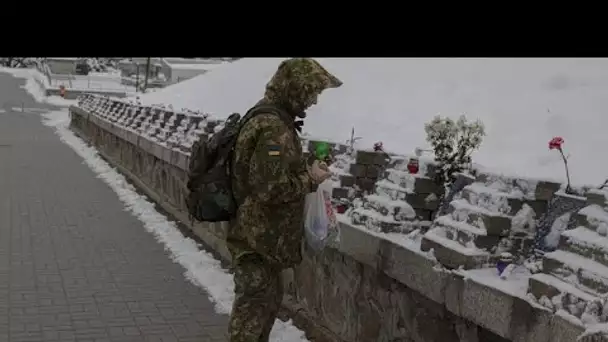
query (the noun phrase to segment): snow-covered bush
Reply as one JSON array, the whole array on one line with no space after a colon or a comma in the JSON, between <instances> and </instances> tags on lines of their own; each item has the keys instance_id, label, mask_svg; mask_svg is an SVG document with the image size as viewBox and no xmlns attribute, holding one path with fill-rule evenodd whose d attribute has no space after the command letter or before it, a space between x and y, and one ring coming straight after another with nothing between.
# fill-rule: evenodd
<instances>
[{"instance_id":1,"label":"snow-covered bush","mask_svg":"<svg viewBox=\"0 0 608 342\"><path fill-rule=\"evenodd\" d=\"M455 179L455 174L463 171L471 165L471 155L474 150L478 149L481 144L483 136L485 136L485 129L483 123L478 120L474 122L468 122L463 114L455 123L451 118L444 118L437 116L429 123L425 124L425 130L427 134L427 140L431 145L435 155L435 159L439 165L438 171L436 177L437 183L444 185L447 189Z\"/></svg>"}]
</instances>

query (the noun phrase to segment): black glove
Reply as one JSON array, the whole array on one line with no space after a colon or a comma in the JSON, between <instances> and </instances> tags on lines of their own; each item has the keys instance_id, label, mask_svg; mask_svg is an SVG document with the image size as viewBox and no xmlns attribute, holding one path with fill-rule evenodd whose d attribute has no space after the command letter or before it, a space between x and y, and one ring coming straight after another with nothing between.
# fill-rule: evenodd
<instances>
[{"instance_id":1,"label":"black glove","mask_svg":"<svg viewBox=\"0 0 608 342\"><path fill-rule=\"evenodd\" d=\"M296 129L300 134L302 131L302 126L304 125L304 121L302 120L296 120L294 123Z\"/></svg>"}]
</instances>

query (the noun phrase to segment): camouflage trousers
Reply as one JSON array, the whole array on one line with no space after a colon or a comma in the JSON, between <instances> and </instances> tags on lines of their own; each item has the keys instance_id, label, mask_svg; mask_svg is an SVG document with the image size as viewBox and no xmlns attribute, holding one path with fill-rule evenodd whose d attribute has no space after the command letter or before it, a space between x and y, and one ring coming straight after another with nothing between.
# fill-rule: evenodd
<instances>
[{"instance_id":1,"label":"camouflage trousers","mask_svg":"<svg viewBox=\"0 0 608 342\"><path fill-rule=\"evenodd\" d=\"M235 289L235 298L229 324L229 330L230 342L267 342L279 310L283 295L283 287L281 275L281 270L263 261L260 255L252 253L237 257L233 262Z\"/></svg>"}]
</instances>

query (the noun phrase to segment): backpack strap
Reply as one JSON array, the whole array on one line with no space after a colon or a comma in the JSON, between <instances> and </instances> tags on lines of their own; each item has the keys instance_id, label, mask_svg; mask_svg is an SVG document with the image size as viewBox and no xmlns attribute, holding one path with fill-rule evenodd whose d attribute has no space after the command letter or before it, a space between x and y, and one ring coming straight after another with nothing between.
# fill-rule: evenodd
<instances>
[{"instance_id":1,"label":"backpack strap","mask_svg":"<svg viewBox=\"0 0 608 342\"><path fill-rule=\"evenodd\" d=\"M268 113L269 114L273 114L279 116L283 122L289 126L293 126L293 122L290 123L288 120L288 114L276 106L267 104L263 104L261 105L257 105L253 107L245 114L241 120L239 130L252 118L260 114Z\"/></svg>"},{"instance_id":2,"label":"backpack strap","mask_svg":"<svg viewBox=\"0 0 608 342\"><path fill-rule=\"evenodd\" d=\"M230 151L233 151L236 145L237 140L241 130L249 120L260 114L267 114L265 113L276 115L287 125L293 125L293 123L290 124L288 120L289 117L287 113L277 107L272 105L263 104L261 105L257 105L248 110L248 112L244 115L239 123L238 131L237 132L236 137L233 141L233 144ZM232 174L232 156L229 160L228 170L229 174ZM245 191L250 193L250 188ZM242 203L238 203L239 206Z\"/></svg>"}]
</instances>

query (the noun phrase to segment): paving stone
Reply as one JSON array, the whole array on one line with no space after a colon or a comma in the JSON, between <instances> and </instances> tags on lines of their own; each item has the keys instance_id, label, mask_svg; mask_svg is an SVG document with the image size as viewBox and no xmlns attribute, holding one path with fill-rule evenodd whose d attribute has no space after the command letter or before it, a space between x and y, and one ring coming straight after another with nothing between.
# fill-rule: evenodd
<instances>
[{"instance_id":1,"label":"paving stone","mask_svg":"<svg viewBox=\"0 0 608 342\"><path fill-rule=\"evenodd\" d=\"M115 193L84 164L82 159L56 136L51 128L42 125L39 114L8 112L0 116L0 145L10 145L0 149L0 194L9 201L0 202L0 294L3 317L10 313L10 320L0 322L0 326L7 326L0 334L0 340L10 335L10 341L129 341L190 341L224 341L229 317L216 313L205 292L185 279L183 268L171 260L164 249L136 218L126 211ZM0 72L0 106L10 101L22 103L29 108L44 108L18 87L26 82ZM196 315L183 303L196 303Z\"/></svg>"}]
</instances>

